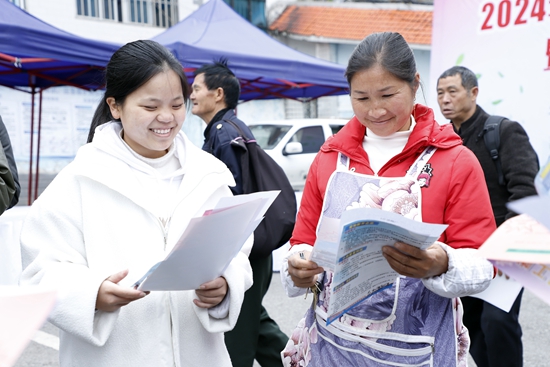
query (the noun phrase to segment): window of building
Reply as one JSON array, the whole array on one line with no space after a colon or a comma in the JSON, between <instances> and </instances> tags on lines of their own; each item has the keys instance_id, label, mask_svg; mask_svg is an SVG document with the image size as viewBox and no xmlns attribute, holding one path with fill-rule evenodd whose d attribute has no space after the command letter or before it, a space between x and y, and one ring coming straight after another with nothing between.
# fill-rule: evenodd
<instances>
[{"instance_id":1,"label":"window of building","mask_svg":"<svg viewBox=\"0 0 550 367\"><path fill-rule=\"evenodd\" d=\"M122 0L103 0L104 19L108 19L115 20L119 22L122 22L122 3L121 5Z\"/></svg>"},{"instance_id":2,"label":"window of building","mask_svg":"<svg viewBox=\"0 0 550 367\"><path fill-rule=\"evenodd\" d=\"M224 0L227 4L231 6L236 12L256 26L262 29L267 29L267 22L265 14L265 0Z\"/></svg>"},{"instance_id":3,"label":"window of building","mask_svg":"<svg viewBox=\"0 0 550 367\"><path fill-rule=\"evenodd\" d=\"M130 12L131 22L140 23L148 23L148 12L147 1L143 0L130 0Z\"/></svg>"},{"instance_id":4,"label":"window of building","mask_svg":"<svg viewBox=\"0 0 550 367\"><path fill-rule=\"evenodd\" d=\"M177 0L158 0L154 1L153 0L155 12L155 25L161 27L170 27L178 22Z\"/></svg>"},{"instance_id":5,"label":"window of building","mask_svg":"<svg viewBox=\"0 0 550 367\"><path fill-rule=\"evenodd\" d=\"M8 0L17 6L23 9L27 9L26 8L25 0Z\"/></svg>"},{"instance_id":6,"label":"window of building","mask_svg":"<svg viewBox=\"0 0 550 367\"><path fill-rule=\"evenodd\" d=\"M106 19L122 22L122 0L76 0L77 10L77 14L83 16Z\"/></svg>"},{"instance_id":7,"label":"window of building","mask_svg":"<svg viewBox=\"0 0 550 367\"><path fill-rule=\"evenodd\" d=\"M140 24L166 28L170 27L178 22L179 16L177 0L76 0L77 10L77 14L81 16L112 20L119 22L139 23ZM14 1L25 1L23 0L11 0Z\"/></svg>"},{"instance_id":8,"label":"window of building","mask_svg":"<svg viewBox=\"0 0 550 367\"><path fill-rule=\"evenodd\" d=\"M130 22L148 24L153 26L167 28L177 23L179 18L177 0L130 0Z\"/></svg>"},{"instance_id":9,"label":"window of building","mask_svg":"<svg viewBox=\"0 0 550 367\"><path fill-rule=\"evenodd\" d=\"M77 4L77 14L79 15L93 17L99 17L98 0L76 0Z\"/></svg>"}]
</instances>

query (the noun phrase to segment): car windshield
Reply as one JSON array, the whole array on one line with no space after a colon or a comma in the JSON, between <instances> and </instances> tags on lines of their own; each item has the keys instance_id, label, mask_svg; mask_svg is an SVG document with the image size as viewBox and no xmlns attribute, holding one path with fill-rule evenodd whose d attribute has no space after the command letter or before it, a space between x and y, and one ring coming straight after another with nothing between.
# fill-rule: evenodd
<instances>
[{"instance_id":1,"label":"car windshield","mask_svg":"<svg viewBox=\"0 0 550 367\"><path fill-rule=\"evenodd\" d=\"M282 125L265 124L261 125L253 125L249 126L250 129L255 137L257 141L258 145L264 149L273 149L288 131L290 130L291 126L287 125Z\"/></svg>"}]
</instances>

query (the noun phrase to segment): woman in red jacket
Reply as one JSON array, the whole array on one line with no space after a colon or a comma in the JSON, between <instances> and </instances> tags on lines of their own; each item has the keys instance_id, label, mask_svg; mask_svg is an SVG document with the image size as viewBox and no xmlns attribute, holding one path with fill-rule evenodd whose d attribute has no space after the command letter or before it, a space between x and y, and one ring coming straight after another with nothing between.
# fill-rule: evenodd
<instances>
[{"instance_id":1,"label":"woman in red jacket","mask_svg":"<svg viewBox=\"0 0 550 367\"><path fill-rule=\"evenodd\" d=\"M354 116L343 129L324 144L310 168L291 242L292 247L283 262L281 276L288 295L296 297L315 285L321 290L317 302L306 314L282 353L285 366L466 366L469 341L467 331L462 325L461 305L458 297L478 293L486 288L493 276L493 267L488 261L477 256L476 250L496 228L482 171L476 158L463 144L450 125L440 126L434 119L432 110L414 102L420 79L411 49L399 33L374 33L364 39L353 52L346 71ZM391 285L365 299L327 326L327 306L331 291L332 274L308 258L319 233L329 232L344 210L354 207L372 207L396 212L412 219L448 226L437 242L425 250L401 242L382 248L381 252L393 270L400 274Z\"/></svg>"}]
</instances>

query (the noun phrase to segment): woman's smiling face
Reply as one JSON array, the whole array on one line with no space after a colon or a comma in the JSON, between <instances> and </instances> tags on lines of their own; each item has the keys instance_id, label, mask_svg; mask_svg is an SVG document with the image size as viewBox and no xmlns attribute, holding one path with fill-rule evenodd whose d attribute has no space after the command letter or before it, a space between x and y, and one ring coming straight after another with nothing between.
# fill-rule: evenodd
<instances>
[{"instance_id":1,"label":"woman's smiling face","mask_svg":"<svg viewBox=\"0 0 550 367\"><path fill-rule=\"evenodd\" d=\"M355 115L360 122L378 136L388 136L398 131L405 131L410 128L411 116L414 104L414 99L417 87L413 89L409 83L400 79L383 68L379 64L367 69L361 70L355 73L350 83L350 95L352 107ZM418 85L419 79L419 75L417 72L415 85Z\"/></svg>"},{"instance_id":2,"label":"woman's smiling face","mask_svg":"<svg viewBox=\"0 0 550 367\"><path fill-rule=\"evenodd\" d=\"M106 98L112 115L116 119L120 119L124 130L123 140L137 153L148 158L158 158L165 155L182 126L186 116L186 110L181 81L178 75L170 68L152 77L149 81L127 96L122 105L117 104L113 97Z\"/></svg>"}]
</instances>

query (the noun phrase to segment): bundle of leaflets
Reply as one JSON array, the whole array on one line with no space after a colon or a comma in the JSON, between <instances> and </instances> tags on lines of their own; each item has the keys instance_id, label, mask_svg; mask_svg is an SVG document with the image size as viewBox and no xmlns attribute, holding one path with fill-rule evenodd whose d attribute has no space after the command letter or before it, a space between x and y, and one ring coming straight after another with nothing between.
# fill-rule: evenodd
<instances>
[{"instance_id":1,"label":"bundle of leaflets","mask_svg":"<svg viewBox=\"0 0 550 367\"><path fill-rule=\"evenodd\" d=\"M511 202L507 205L509 209L517 213L521 214L506 221L499 227L479 249L480 254L493 262L495 266L510 277L514 279L541 299L550 304L550 158L539 172L535 180L538 195Z\"/></svg>"},{"instance_id":2,"label":"bundle of leaflets","mask_svg":"<svg viewBox=\"0 0 550 367\"><path fill-rule=\"evenodd\" d=\"M327 324L335 320L347 311L368 297L394 283L399 274L392 269L382 253L382 247L386 245L393 245L399 241L424 249L432 245L440 236L447 227L447 225L425 223L413 220L395 213L372 208L358 208L345 211L340 218L340 235L338 243L332 242L321 237L315 243L310 259L326 269L334 272L331 288L332 294L329 301Z\"/></svg>"}]
</instances>

